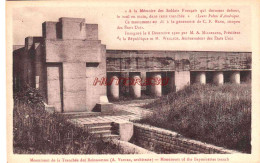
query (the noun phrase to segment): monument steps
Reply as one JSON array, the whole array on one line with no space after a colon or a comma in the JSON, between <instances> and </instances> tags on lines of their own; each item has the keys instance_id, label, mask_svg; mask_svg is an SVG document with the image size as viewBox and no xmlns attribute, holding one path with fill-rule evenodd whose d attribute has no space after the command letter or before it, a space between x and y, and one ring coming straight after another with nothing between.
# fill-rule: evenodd
<instances>
[{"instance_id":1,"label":"monument steps","mask_svg":"<svg viewBox=\"0 0 260 163\"><path fill-rule=\"evenodd\" d=\"M105 121L99 118L98 117L96 121L94 121L95 119L91 121L87 122L82 121L80 122L84 124L84 129L88 132L94 137L97 138L101 138L106 140L111 139L120 139L120 136L116 134L113 126L113 122L111 121Z\"/></svg>"},{"instance_id":2,"label":"monument steps","mask_svg":"<svg viewBox=\"0 0 260 163\"><path fill-rule=\"evenodd\" d=\"M100 137L104 140L110 140L115 139L120 140L120 136L119 135L111 134L109 135L98 136L96 137Z\"/></svg>"},{"instance_id":3,"label":"monument steps","mask_svg":"<svg viewBox=\"0 0 260 163\"><path fill-rule=\"evenodd\" d=\"M84 127L88 129L89 128L95 127L108 126L112 126L113 122L111 121L108 122L104 121L100 121L98 122L86 122L84 123Z\"/></svg>"},{"instance_id":4,"label":"monument steps","mask_svg":"<svg viewBox=\"0 0 260 163\"><path fill-rule=\"evenodd\" d=\"M101 136L107 135L111 135L112 133L112 131L110 130L103 130L99 131L91 131L90 134L98 137Z\"/></svg>"},{"instance_id":5,"label":"monument steps","mask_svg":"<svg viewBox=\"0 0 260 163\"><path fill-rule=\"evenodd\" d=\"M98 116L102 113L96 112L69 112L67 113L58 113L61 115L69 119L83 118L94 117Z\"/></svg>"},{"instance_id":6,"label":"monument steps","mask_svg":"<svg viewBox=\"0 0 260 163\"><path fill-rule=\"evenodd\" d=\"M101 126L91 127L87 130L91 132L94 131L98 131L107 130L111 130L113 127L110 125L103 125Z\"/></svg>"}]
</instances>

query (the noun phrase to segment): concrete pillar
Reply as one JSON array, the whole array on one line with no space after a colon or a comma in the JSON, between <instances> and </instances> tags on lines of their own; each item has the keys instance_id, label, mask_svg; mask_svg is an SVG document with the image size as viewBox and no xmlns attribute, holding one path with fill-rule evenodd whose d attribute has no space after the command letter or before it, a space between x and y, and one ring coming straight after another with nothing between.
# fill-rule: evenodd
<instances>
[{"instance_id":1,"label":"concrete pillar","mask_svg":"<svg viewBox=\"0 0 260 163\"><path fill-rule=\"evenodd\" d=\"M140 75L131 75L131 80L135 81L130 85L130 95L135 98L140 98L141 96L141 79Z\"/></svg>"},{"instance_id":2,"label":"concrete pillar","mask_svg":"<svg viewBox=\"0 0 260 163\"><path fill-rule=\"evenodd\" d=\"M235 72L231 72L230 79L230 81L231 83L240 84L240 72L238 71L233 71Z\"/></svg>"},{"instance_id":3,"label":"concrete pillar","mask_svg":"<svg viewBox=\"0 0 260 163\"><path fill-rule=\"evenodd\" d=\"M152 83L153 83L155 84L151 84L151 92L152 96L154 96L158 97L162 96L162 87L161 82L158 84L156 84L158 80L162 80L160 79L162 78L160 73L155 73L151 76L152 78Z\"/></svg>"},{"instance_id":4,"label":"concrete pillar","mask_svg":"<svg viewBox=\"0 0 260 163\"><path fill-rule=\"evenodd\" d=\"M195 82L201 84L206 84L206 72L198 72L196 73Z\"/></svg>"},{"instance_id":5,"label":"concrete pillar","mask_svg":"<svg viewBox=\"0 0 260 163\"><path fill-rule=\"evenodd\" d=\"M119 99L119 80L118 76L114 75L110 78L110 82L111 80L112 82L110 86L110 94L113 99Z\"/></svg>"},{"instance_id":6,"label":"concrete pillar","mask_svg":"<svg viewBox=\"0 0 260 163\"><path fill-rule=\"evenodd\" d=\"M214 72L213 77L213 83L219 85L223 84L224 82L224 73L222 72Z\"/></svg>"},{"instance_id":7,"label":"concrete pillar","mask_svg":"<svg viewBox=\"0 0 260 163\"><path fill-rule=\"evenodd\" d=\"M61 72L62 67L60 66L62 65L47 65L47 99L48 105L54 106L55 108L55 112L61 112L63 111L62 104L63 100L62 91L63 93L62 86L63 88L61 79L60 81L62 75Z\"/></svg>"}]
</instances>

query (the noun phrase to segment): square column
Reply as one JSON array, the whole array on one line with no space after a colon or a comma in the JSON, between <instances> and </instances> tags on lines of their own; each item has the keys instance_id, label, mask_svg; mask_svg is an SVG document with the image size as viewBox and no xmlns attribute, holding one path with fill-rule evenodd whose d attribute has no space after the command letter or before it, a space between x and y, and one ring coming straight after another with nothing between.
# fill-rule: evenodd
<instances>
[{"instance_id":1,"label":"square column","mask_svg":"<svg viewBox=\"0 0 260 163\"><path fill-rule=\"evenodd\" d=\"M86 104L86 63L63 63L63 86L64 106L64 112L72 112L83 111L87 111Z\"/></svg>"}]
</instances>

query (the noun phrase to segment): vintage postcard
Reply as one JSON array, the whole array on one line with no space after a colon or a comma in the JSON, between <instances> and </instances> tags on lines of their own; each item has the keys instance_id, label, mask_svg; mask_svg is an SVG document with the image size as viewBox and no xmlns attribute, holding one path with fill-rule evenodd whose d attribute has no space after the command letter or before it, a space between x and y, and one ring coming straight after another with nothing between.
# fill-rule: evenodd
<instances>
[{"instance_id":1,"label":"vintage postcard","mask_svg":"<svg viewBox=\"0 0 260 163\"><path fill-rule=\"evenodd\" d=\"M12 163L97 162L238 162L260 162L259 91L260 87L259 82L260 77L259 68L260 63L259 48L259 1L225 1L214 2L204 1L154 1L142 2L136 1L10 1L6 2L7 58L7 141L8 162Z\"/></svg>"}]
</instances>

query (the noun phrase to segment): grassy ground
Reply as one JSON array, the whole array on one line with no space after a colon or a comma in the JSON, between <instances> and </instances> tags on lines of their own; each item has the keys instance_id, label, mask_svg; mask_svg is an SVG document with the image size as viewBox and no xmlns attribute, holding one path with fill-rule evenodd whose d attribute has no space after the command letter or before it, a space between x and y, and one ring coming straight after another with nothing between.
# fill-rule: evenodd
<instances>
[{"instance_id":1,"label":"grassy ground","mask_svg":"<svg viewBox=\"0 0 260 163\"><path fill-rule=\"evenodd\" d=\"M252 152L250 143L251 139L251 85L247 84L236 85L226 84L222 86L206 85L193 85L188 87L183 90L176 93L171 93L143 107L155 110L154 111L153 115L142 120L141 123L144 123L178 132L184 136L231 149L233 149L248 153Z\"/></svg>"},{"instance_id":2,"label":"grassy ground","mask_svg":"<svg viewBox=\"0 0 260 163\"><path fill-rule=\"evenodd\" d=\"M31 88L27 88L20 92L15 94L14 99L13 122L13 134L14 136L13 141L14 153L19 154L121 154L125 153L122 149L108 141L104 141L100 139L94 138L88 133L80 127L75 126L67 121L67 119L62 116L58 114L51 114L45 111L44 106L42 102L42 98L40 94L37 90Z\"/></svg>"}]
</instances>

